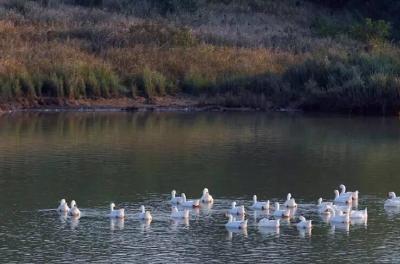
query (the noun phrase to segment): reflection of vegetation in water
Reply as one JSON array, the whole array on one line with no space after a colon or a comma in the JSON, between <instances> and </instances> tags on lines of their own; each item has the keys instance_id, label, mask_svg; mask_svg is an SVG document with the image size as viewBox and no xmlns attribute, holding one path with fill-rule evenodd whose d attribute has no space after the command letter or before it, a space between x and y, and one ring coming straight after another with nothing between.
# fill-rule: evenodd
<instances>
[{"instance_id":1,"label":"reflection of vegetation in water","mask_svg":"<svg viewBox=\"0 0 400 264\"><path fill-rule=\"evenodd\" d=\"M1 129L0 148L8 154L3 159L12 160L24 155L28 156L27 162L34 168L41 164L50 170L42 172L52 179L61 173L63 175L74 174L78 170L84 174L78 181L91 189L107 182L107 186L117 186L128 191L129 185L120 186L124 182L131 181L138 186L151 186L156 189L179 188L169 185L158 185L161 179L175 179L175 175L181 175L177 185L189 181L193 183L193 193L200 192L194 186L212 185L223 186L228 182L232 192L239 191L244 186L256 186L253 192L261 191L269 186L280 186L281 181L296 181L297 189L308 191L308 177L314 179L314 185L328 197L333 196L332 188L342 182L352 186L355 182L361 190L369 189L375 181L394 178L399 167L393 165L397 157L399 140L398 135L397 120L333 118L301 117L282 115L269 115L250 113L183 113L179 114L167 113L81 113L31 114L12 116L4 116L0 119ZM23 171L24 166L14 168L23 175L29 174L33 171ZM67 166L62 172L57 169L61 163ZM280 197L280 188L271 191ZM60 180L60 184L71 185L65 180Z\"/></svg>"}]
</instances>

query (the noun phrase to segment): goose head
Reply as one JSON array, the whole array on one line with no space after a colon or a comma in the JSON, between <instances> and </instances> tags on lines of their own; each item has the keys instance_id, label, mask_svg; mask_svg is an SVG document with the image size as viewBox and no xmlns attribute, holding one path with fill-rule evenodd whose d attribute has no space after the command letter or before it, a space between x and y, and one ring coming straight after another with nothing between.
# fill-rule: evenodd
<instances>
[{"instance_id":1,"label":"goose head","mask_svg":"<svg viewBox=\"0 0 400 264\"><path fill-rule=\"evenodd\" d=\"M208 192L209 194L209 192L208 188L204 188L203 191L203 195L206 195Z\"/></svg>"},{"instance_id":2,"label":"goose head","mask_svg":"<svg viewBox=\"0 0 400 264\"><path fill-rule=\"evenodd\" d=\"M339 191L338 190L334 190L335 198L335 199L339 197Z\"/></svg>"},{"instance_id":3,"label":"goose head","mask_svg":"<svg viewBox=\"0 0 400 264\"><path fill-rule=\"evenodd\" d=\"M183 202L186 202L186 197L185 193L182 193L181 196Z\"/></svg>"},{"instance_id":4,"label":"goose head","mask_svg":"<svg viewBox=\"0 0 400 264\"><path fill-rule=\"evenodd\" d=\"M339 187L341 189L341 193L345 193L346 192L346 188L344 184L340 184Z\"/></svg>"},{"instance_id":5,"label":"goose head","mask_svg":"<svg viewBox=\"0 0 400 264\"><path fill-rule=\"evenodd\" d=\"M142 205L140 208L141 212L144 213L145 213L145 207Z\"/></svg>"},{"instance_id":6,"label":"goose head","mask_svg":"<svg viewBox=\"0 0 400 264\"><path fill-rule=\"evenodd\" d=\"M299 219L301 222L305 222L306 220L304 216L299 216Z\"/></svg>"},{"instance_id":7,"label":"goose head","mask_svg":"<svg viewBox=\"0 0 400 264\"><path fill-rule=\"evenodd\" d=\"M110 205L110 210L113 211L115 207L115 205L116 204L112 203Z\"/></svg>"},{"instance_id":8,"label":"goose head","mask_svg":"<svg viewBox=\"0 0 400 264\"><path fill-rule=\"evenodd\" d=\"M253 195L253 202L256 203L257 201L257 196L255 195Z\"/></svg>"},{"instance_id":9,"label":"goose head","mask_svg":"<svg viewBox=\"0 0 400 264\"><path fill-rule=\"evenodd\" d=\"M76 201L74 200L72 200L70 204L70 207L73 208L76 206Z\"/></svg>"},{"instance_id":10,"label":"goose head","mask_svg":"<svg viewBox=\"0 0 400 264\"><path fill-rule=\"evenodd\" d=\"M176 194L176 190L172 190L171 193L172 198L175 198Z\"/></svg>"},{"instance_id":11,"label":"goose head","mask_svg":"<svg viewBox=\"0 0 400 264\"><path fill-rule=\"evenodd\" d=\"M317 205L321 205L323 200L322 198L319 198L317 202Z\"/></svg>"},{"instance_id":12,"label":"goose head","mask_svg":"<svg viewBox=\"0 0 400 264\"><path fill-rule=\"evenodd\" d=\"M390 192L389 191L388 196L390 199L396 198L396 196L395 192Z\"/></svg>"},{"instance_id":13,"label":"goose head","mask_svg":"<svg viewBox=\"0 0 400 264\"><path fill-rule=\"evenodd\" d=\"M290 200L292 196L291 193L288 193L287 196L287 200Z\"/></svg>"},{"instance_id":14,"label":"goose head","mask_svg":"<svg viewBox=\"0 0 400 264\"><path fill-rule=\"evenodd\" d=\"M232 202L231 205L232 208L235 208L236 206L236 202Z\"/></svg>"},{"instance_id":15,"label":"goose head","mask_svg":"<svg viewBox=\"0 0 400 264\"><path fill-rule=\"evenodd\" d=\"M275 210L279 210L280 206L278 202L275 202Z\"/></svg>"},{"instance_id":16,"label":"goose head","mask_svg":"<svg viewBox=\"0 0 400 264\"><path fill-rule=\"evenodd\" d=\"M65 199L61 199L60 202L61 205L66 203L66 200Z\"/></svg>"}]
</instances>

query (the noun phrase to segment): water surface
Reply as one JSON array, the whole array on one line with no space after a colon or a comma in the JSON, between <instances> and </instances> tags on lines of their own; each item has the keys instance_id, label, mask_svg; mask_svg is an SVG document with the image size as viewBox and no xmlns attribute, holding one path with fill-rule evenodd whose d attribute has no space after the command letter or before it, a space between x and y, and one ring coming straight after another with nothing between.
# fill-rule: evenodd
<instances>
[{"instance_id":1,"label":"water surface","mask_svg":"<svg viewBox=\"0 0 400 264\"><path fill-rule=\"evenodd\" d=\"M325 263L331 261L399 262L400 257L397 239L400 235L400 211L383 209L386 192L392 190L400 192L400 121L395 118L324 116L310 116L287 114L243 113L21 113L0 116L0 262L68 262L74 261L175 263L216 262L236 262L301 263L307 260L314 263ZM283 225L278 231L260 230L254 225L265 215L249 212L249 225L247 233L230 233L223 227L227 219L224 214L232 201L249 206L252 195L257 194L260 200L283 201L287 192L291 192L300 204L297 215L303 214L314 221L314 227L311 234L299 232L295 226L296 218ZM315 201L320 197L333 199L333 190L341 183L360 191L359 209L368 206L369 214L368 225L334 226L324 222L316 213ZM169 218L170 206L167 201L171 189L186 193L187 197L200 197L202 187L208 187L216 200L212 208L202 208L191 212L189 223L174 223ZM53 209L57 207L58 199L76 199L83 213L80 220L60 217ZM112 221L106 217L108 205L112 201L126 208L129 215L125 221ZM138 222L135 217L141 203L153 212L154 221L149 225Z\"/></svg>"}]
</instances>

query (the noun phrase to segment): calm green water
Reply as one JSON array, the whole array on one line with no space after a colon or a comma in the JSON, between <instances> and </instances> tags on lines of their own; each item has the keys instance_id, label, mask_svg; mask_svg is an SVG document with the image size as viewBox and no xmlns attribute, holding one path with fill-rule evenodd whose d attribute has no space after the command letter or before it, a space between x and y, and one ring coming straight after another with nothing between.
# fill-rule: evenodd
<instances>
[{"instance_id":1,"label":"calm green water","mask_svg":"<svg viewBox=\"0 0 400 264\"><path fill-rule=\"evenodd\" d=\"M307 116L286 114L242 113L26 113L0 116L0 262L69 262L73 261L166 263L225 262L246 262L291 263L309 261L313 263L338 261L367 262L400 262L400 211L383 209L383 203L387 192L392 190L400 193L400 122L397 118ZM314 227L311 234L302 234L296 228L294 219L282 226L278 232L259 230L254 224L264 216L249 211L249 225L247 233L230 233L223 227L227 219L224 213L232 201L249 206L252 195L257 194L259 199L283 202L287 192L291 192L300 204L297 215L303 214L314 221ZM369 214L368 225L334 226L324 222L316 213L315 201L319 197L333 199L333 190L341 183L345 183L350 190L358 189L360 193L359 209L368 206ZM207 186L216 200L213 207L192 211L189 223L170 222L168 195L173 188L189 197L200 197L202 188ZM77 200L83 216L78 220L64 219L53 210L63 197ZM126 208L129 215L125 221L111 221L106 216L111 201ZM141 204L152 210L154 220L148 227L134 218Z\"/></svg>"}]
</instances>

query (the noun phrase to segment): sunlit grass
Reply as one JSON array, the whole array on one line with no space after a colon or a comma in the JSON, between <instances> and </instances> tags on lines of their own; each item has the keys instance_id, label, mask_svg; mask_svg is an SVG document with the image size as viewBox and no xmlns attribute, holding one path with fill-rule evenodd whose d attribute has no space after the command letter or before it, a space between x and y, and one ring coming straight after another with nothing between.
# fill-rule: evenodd
<instances>
[{"instance_id":1,"label":"sunlit grass","mask_svg":"<svg viewBox=\"0 0 400 264\"><path fill-rule=\"evenodd\" d=\"M208 102L229 106L269 108L294 107L307 109L351 111L395 112L399 107L399 95L400 53L397 47L381 41L363 43L335 33L333 38L302 36L296 32L283 44L270 38L262 45L249 45L253 40L258 43L257 35L253 32L239 41L228 32L206 28L203 33L186 26L170 24L163 20L139 18L105 10L63 5L59 2L46 7L32 1L4 0L0 2L0 100L5 101L22 99L37 100L43 97L77 99L85 98L148 97L180 94L201 95ZM271 5L284 16L294 15L295 6ZM245 19L243 6L233 1L230 8L241 13L240 19ZM316 47L299 52L298 48L311 45ZM308 21L296 17L291 23ZM267 8L261 12L273 12ZM222 41L215 41L215 37L220 37ZM214 36L206 40L213 31ZM300 8L301 12L306 12L305 8Z\"/></svg>"}]
</instances>

